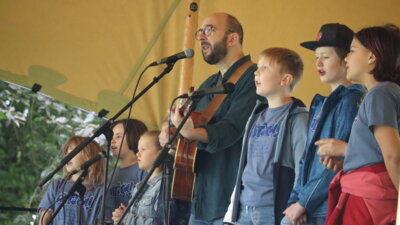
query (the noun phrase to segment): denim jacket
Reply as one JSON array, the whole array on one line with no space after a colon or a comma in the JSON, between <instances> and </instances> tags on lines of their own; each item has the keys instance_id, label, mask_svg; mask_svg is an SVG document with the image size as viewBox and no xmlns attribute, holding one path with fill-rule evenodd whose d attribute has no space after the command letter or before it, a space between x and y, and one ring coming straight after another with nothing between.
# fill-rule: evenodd
<instances>
[{"instance_id":1,"label":"denim jacket","mask_svg":"<svg viewBox=\"0 0 400 225\"><path fill-rule=\"evenodd\" d=\"M305 153L300 162L300 172L299 177L287 204L290 205L297 202L305 208L308 216L313 217L326 216L329 185L336 173L323 166L319 161L319 157L316 153L318 148L313 144L320 139L335 138L347 142L349 137L353 121L356 115L364 93L364 88L360 85L351 85L347 87L340 86L327 97L317 94L312 101L310 111L309 129L311 129L311 122L320 108L320 119L315 128L314 136L308 137Z\"/></svg>"},{"instance_id":2,"label":"denim jacket","mask_svg":"<svg viewBox=\"0 0 400 225\"><path fill-rule=\"evenodd\" d=\"M162 224L162 217L160 217L160 213L161 201L159 201L160 197L160 190L162 178L162 173L161 173L149 180L146 186L144 192L132 206L123 221L125 225L133 224L138 225L155 225ZM141 182L135 186L133 193L133 197L137 191L138 187L143 183Z\"/></svg>"},{"instance_id":3,"label":"denim jacket","mask_svg":"<svg viewBox=\"0 0 400 225\"><path fill-rule=\"evenodd\" d=\"M306 135L308 116L308 112L304 104L300 100L293 98L293 103L288 114L281 124L281 130L278 135L277 142L274 153L273 168L274 196L275 200L274 204L275 218L275 224L280 224L280 220L283 216L282 212L286 208L286 204L298 173L298 164L303 154L306 143ZM243 140L241 156L239 165L238 174L236 180L236 185L231 197L231 202L225 215L224 223L235 224L239 218L240 202L240 195L242 188L242 175L246 164L248 140L248 135L254 123L260 115L260 114L268 105L259 101L258 102L246 125L245 132Z\"/></svg>"}]
</instances>

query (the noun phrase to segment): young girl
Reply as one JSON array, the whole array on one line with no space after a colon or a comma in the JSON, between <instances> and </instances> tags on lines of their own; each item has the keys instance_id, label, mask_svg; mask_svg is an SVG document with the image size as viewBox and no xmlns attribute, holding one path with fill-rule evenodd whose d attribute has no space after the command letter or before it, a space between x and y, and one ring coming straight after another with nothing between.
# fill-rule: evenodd
<instances>
[{"instance_id":1,"label":"young girl","mask_svg":"<svg viewBox=\"0 0 400 225\"><path fill-rule=\"evenodd\" d=\"M95 224L101 206L102 192L102 186L104 175L104 170L105 160L101 159L88 168L88 174L84 179L83 184L86 188L86 191L84 195L83 206L81 211L81 203L79 195L75 192L66 202L66 203L53 220L51 224L57 225L72 224L78 225L79 224ZM53 213L61 203L74 183L80 175L80 173L74 174L69 180L65 180L70 172L79 168L82 164L100 153L103 149L94 140L64 166L64 179L51 182L46 193L39 204L39 212L40 214L39 225L47 225ZM66 155L85 139L84 137L74 136L67 141L63 150L64 156ZM81 213L82 220L78 221L80 213Z\"/></svg>"},{"instance_id":2,"label":"young girl","mask_svg":"<svg viewBox=\"0 0 400 225\"><path fill-rule=\"evenodd\" d=\"M400 139L399 135L400 127L400 34L399 28L392 25L381 27L368 27L356 33L351 45L351 50L346 59L347 65L347 76L350 80L359 82L367 87L368 91L361 105L353 125L347 149L342 147L343 143L335 148L344 150L342 155L346 154L342 171L336 176L330 187L329 196L329 206L327 224L394 224L396 216L396 210L400 173L398 169L400 165ZM336 205L340 198L340 205Z\"/></svg>"},{"instance_id":3,"label":"young girl","mask_svg":"<svg viewBox=\"0 0 400 225\"><path fill-rule=\"evenodd\" d=\"M162 212L160 207L161 203L159 200L162 174L162 168L160 167L156 168L148 181L144 191L135 204L133 204L123 221L124 224L128 225L130 224L135 225L162 224ZM162 149L160 145L158 137L160 133L159 131L148 131L141 136L139 142L139 150L137 154L138 160L139 168L148 171L152 168L153 164L158 156ZM117 223L122 215L126 208L125 204L121 204L120 207L113 212L113 217L114 223ZM133 191L133 195L136 193L137 189L141 183L138 183Z\"/></svg>"},{"instance_id":4,"label":"young girl","mask_svg":"<svg viewBox=\"0 0 400 225\"><path fill-rule=\"evenodd\" d=\"M124 120L119 120L113 123L112 127L113 133L113 137L111 143L111 150L114 157L118 157L120 163L111 177L112 173L111 171L108 177L109 189L106 194L105 223L113 223L112 218L112 212L119 207L121 203L125 205L128 203L132 195L132 191L135 185L145 177L145 171L138 168L136 153L138 152L138 144L140 136L147 131L146 125L141 121L134 119L122 119ZM126 133L124 140L122 140L124 133ZM115 169L112 166L111 169Z\"/></svg>"},{"instance_id":5,"label":"young girl","mask_svg":"<svg viewBox=\"0 0 400 225\"><path fill-rule=\"evenodd\" d=\"M284 212L285 216L280 224L324 224L327 209L328 193L329 184L336 173L324 167L320 162L319 156L316 153L318 147L314 144L317 140L328 138L336 138L344 141L348 140L353 120L358 110L358 106L361 100L363 93L363 88L359 85L353 85L346 78L346 67L344 59L349 50L351 41L353 37L353 31L343 24L324 24L317 35L316 41L303 42L301 45L306 48L315 51L317 69L321 82L331 85L332 92L326 97L317 94L312 101L310 109L310 116L305 153L300 162L300 168L298 180L292 192L288 202L288 207ZM329 157L323 160L331 160Z\"/></svg>"}]
</instances>

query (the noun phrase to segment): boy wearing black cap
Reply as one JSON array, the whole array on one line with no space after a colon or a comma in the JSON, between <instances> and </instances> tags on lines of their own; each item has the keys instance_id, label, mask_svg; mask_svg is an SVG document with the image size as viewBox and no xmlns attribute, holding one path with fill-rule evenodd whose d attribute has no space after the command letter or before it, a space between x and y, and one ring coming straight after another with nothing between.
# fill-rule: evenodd
<instances>
[{"instance_id":1,"label":"boy wearing black cap","mask_svg":"<svg viewBox=\"0 0 400 225\"><path fill-rule=\"evenodd\" d=\"M316 141L323 139L335 138L347 142L350 134L352 123L358 110L358 106L364 93L364 88L359 85L353 85L346 77L346 65L344 59L349 51L351 42L353 37L353 31L346 26L338 23L324 24L317 35L316 41L302 42L301 46L314 51L316 56L316 66L321 82L331 85L332 93L327 97L317 94L312 101L310 109L310 116L305 153L300 162L300 173L296 184L292 192L288 202L288 207L284 212L285 216L280 225L296 224L307 224L324 225L326 216L329 184L336 173L326 168L324 165L331 166L337 159L329 157L321 158L316 154L318 147Z\"/></svg>"}]
</instances>

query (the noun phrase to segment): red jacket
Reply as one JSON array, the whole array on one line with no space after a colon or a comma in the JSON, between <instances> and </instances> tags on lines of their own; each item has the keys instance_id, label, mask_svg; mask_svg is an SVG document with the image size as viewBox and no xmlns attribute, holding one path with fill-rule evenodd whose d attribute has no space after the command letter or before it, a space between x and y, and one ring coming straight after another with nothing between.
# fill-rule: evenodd
<instances>
[{"instance_id":1,"label":"red jacket","mask_svg":"<svg viewBox=\"0 0 400 225\"><path fill-rule=\"evenodd\" d=\"M356 196L363 199L366 207L375 225L388 224L395 221L398 195L398 193L393 184L386 170L385 165L382 163L352 171L346 175L343 170L338 173L332 181L329 188L328 205L328 212L326 221L326 225L333 225L342 224L342 216L346 209L353 207L358 207L357 205L347 204L347 202L349 195ZM351 215L355 217L362 215ZM346 225L351 225L347 223Z\"/></svg>"}]
</instances>

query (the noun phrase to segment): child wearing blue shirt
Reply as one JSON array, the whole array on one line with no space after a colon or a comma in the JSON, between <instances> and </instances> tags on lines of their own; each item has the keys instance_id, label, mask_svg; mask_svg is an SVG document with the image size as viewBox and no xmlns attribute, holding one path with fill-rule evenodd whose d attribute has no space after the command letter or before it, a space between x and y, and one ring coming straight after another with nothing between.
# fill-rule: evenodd
<instances>
[{"instance_id":1,"label":"child wearing blue shirt","mask_svg":"<svg viewBox=\"0 0 400 225\"><path fill-rule=\"evenodd\" d=\"M324 167L323 163L329 164L332 159L328 157L326 158L320 158L316 153L319 147L315 144L319 139L332 138L336 138L344 141L348 140L353 120L358 110L359 104L363 95L363 87L359 85L353 85L346 77L346 64L344 59L349 50L351 41L353 37L353 31L345 25L334 23L323 25L317 35L316 41L301 42L301 46L314 51L315 53L317 71L322 82L330 85L332 92L326 97L318 94L313 98L310 108L310 119L307 134L307 142L304 155L300 162L299 178L291 193L287 208L284 212L285 216L281 225L297 224L324 225L326 216L329 184L336 173Z\"/></svg>"},{"instance_id":2,"label":"child wearing blue shirt","mask_svg":"<svg viewBox=\"0 0 400 225\"><path fill-rule=\"evenodd\" d=\"M301 78L303 70L303 64L299 55L294 51L283 48L271 48L263 51L258 62L258 68L255 73L256 93L265 98L258 102L247 122L242 146L242 150L236 184L229 207L224 219L224 224L263 224L274 225L280 221L296 176L298 168L298 163L303 153L306 141L306 132L308 116L308 111L300 100L291 97L292 91Z\"/></svg>"},{"instance_id":3,"label":"child wearing blue shirt","mask_svg":"<svg viewBox=\"0 0 400 225\"><path fill-rule=\"evenodd\" d=\"M113 137L111 141L111 150L114 157L118 157L119 165L114 172L109 173L108 185L109 189L106 194L105 211L105 224L112 224L112 212L119 207L121 203L126 205L132 196L132 191L135 185L145 177L146 173L144 170L139 169L136 154L138 151L138 142L141 135L148 130L147 129L146 125L142 122L136 119L122 119L124 120L119 120L113 123L111 127L113 131ZM125 137L123 137L125 132Z\"/></svg>"},{"instance_id":4,"label":"child wearing blue shirt","mask_svg":"<svg viewBox=\"0 0 400 225\"><path fill-rule=\"evenodd\" d=\"M88 174L82 182L86 189L82 205L79 195L75 192L66 202L66 203L53 220L51 224L56 225L65 225L63 224L74 225L85 224L92 225L96 224L96 219L100 211L102 195L102 184L104 180L104 170L105 160L101 159L88 168ZM40 216L39 223L41 225L47 225L52 216L53 213L63 201L65 197L74 183L80 175L80 173L74 174L70 179L66 180L68 173L80 167L85 162L97 155L102 151L101 147L94 141L93 141L66 164L64 168L64 179L58 180L51 182L38 207ZM66 155L71 151L79 144L85 140L85 137L75 136L67 141L62 152ZM80 217L82 221L78 221Z\"/></svg>"},{"instance_id":5,"label":"child wearing blue shirt","mask_svg":"<svg viewBox=\"0 0 400 225\"><path fill-rule=\"evenodd\" d=\"M396 213L400 175L399 171L400 145L400 56L400 29L392 24L383 26L367 27L357 32L352 40L350 52L346 58L347 72L348 79L365 85L368 91L363 100L353 124L348 145L338 140L323 140L331 143L332 148L324 145L319 154L333 157L345 156L343 170L336 175L329 188L329 204L326 224L361 224L365 225L380 224L394 224L396 219Z\"/></svg>"}]
</instances>

